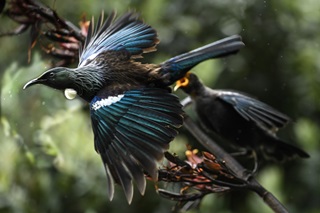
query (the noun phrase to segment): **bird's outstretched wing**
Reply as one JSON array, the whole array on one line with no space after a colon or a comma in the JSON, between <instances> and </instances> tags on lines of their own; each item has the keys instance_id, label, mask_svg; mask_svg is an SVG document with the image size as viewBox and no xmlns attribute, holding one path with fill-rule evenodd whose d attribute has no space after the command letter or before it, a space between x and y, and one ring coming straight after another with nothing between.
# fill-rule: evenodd
<instances>
[{"instance_id":1,"label":"bird's outstretched wing","mask_svg":"<svg viewBox=\"0 0 320 213\"><path fill-rule=\"evenodd\" d=\"M219 90L214 90L219 98L228 103L231 104L238 113L247 120L250 120L254 122L259 126L274 133L277 129L282 127L286 125L290 120L290 118L282 113L276 110L270 106L258 100L236 92L227 91Z\"/></svg>"},{"instance_id":2,"label":"bird's outstretched wing","mask_svg":"<svg viewBox=\"0 0 320 213\"><path fill-rule=\"evenodd\" d=\"M169 85L181 78L196 65L206 60L211 59L223 57L233 54L237 53L241 48L245 46L240 35L234 35L223 39L213 42L202 47L198 48L186 53L173 57L166 61L161 64L161 71L162 75L167 75L169 79L168 80L168 85Z\"/></svg>"},{"instance_id":3,"label":"bird's outstretched wing","mask_svg":"<svg viewBox=\"0 0 320 213\"><path fill-rule=\"evenodd\" d=\"M145 184L144 172L147 172L153 179L157 180L157 163L163 156L164 151L168 149L169 143L177 134L176 128L181 127L183 120L181 106L177 97L165 89L155 88L143 88L141 89L131 90L115 96L103 97L95 97L90 104L92 123L94 135L95 147L96 151L100 154L106 169L109 199L112 199L114 192L114 183L120 183L130 204L133 194L133 188L132 179L136 182L138 189L142 195L145 190Z\"/></svg>"},{"instance_id":4,"label":"bird's outstretched wing","mask_svg":"<svg viewBox=\"0 0 320 213\"><path fill-rule=\"evenodd\" d=\"M159 42L156 30L139 19L139 15L133 12L129 12L125 14L115 21L115 13L113 12L107 19L104 23L104 14L102 13L98 20L96 27L94 27L94 23L93 18L90 24L87 36L84 44L79 53L79 67L84 66L88 64L94 60L98 55L107 51L125 51L133 58L141 57L141 54L144 53L151 52L156 50L156 46Z\"/></svg>"}]
</instances>

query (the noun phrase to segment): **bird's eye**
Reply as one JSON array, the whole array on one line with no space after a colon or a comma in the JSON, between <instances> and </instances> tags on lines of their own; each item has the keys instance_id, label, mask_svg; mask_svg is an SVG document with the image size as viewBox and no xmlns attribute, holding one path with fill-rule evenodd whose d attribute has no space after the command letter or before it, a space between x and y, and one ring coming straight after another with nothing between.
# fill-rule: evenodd
<instances>
[{"instance_id":1,"label":"bird's eye","mask_svg":"<svg viewBox=\"0 0 320 213\"><path fill-rule=\"evenodd\" d=\"M49 77L54 77L55 74L52 72L50 74L49 72Z\"/></svg>"}]
</instances>

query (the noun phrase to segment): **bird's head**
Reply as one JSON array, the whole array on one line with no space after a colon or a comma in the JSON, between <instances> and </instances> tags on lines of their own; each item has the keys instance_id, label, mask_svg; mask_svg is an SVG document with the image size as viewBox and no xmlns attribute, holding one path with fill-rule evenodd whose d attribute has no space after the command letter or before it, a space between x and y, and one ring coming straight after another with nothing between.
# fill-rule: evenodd
<instances>
[{"instance_id":1,"label":"bird's head","mask_svg":"<svg viewBox=\"0 0 320 213\"><path fill-rule=\"evenodd\" d=\"M176 84L174 88L174 91L178 90L179 88L183 90L186 93L190 95L192 95L199 87L199 85L202 85L200 81L196 75L190 72L187 72L185 76L176 82Z\"/></svg>"},{"instance_id":2,"label":"bird's head","mask_svg":"<svg viewBox=\"0 0 320 213\"><path fill-rule=\"evenodd\" d=\"M35 79L31 80L24 85L23 89L25 89L33 85L38 84L42 84L58 90L63 90L70 87L72 85L72 81L70 77L70 69L62 67L58 67L45 71L42 75Z\"/></svg>"}]
</instances>

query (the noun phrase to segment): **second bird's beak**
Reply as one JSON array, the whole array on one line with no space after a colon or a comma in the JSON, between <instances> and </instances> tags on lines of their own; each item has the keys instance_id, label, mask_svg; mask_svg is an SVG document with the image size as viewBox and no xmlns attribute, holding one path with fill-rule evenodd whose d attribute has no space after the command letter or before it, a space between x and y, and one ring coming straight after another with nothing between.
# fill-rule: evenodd
<instances>
[{"instance_id":1,"label":"second bird's beak","mask_svg":"<svg viewBox=\"0 0 320 213\"><path fill-rule=\"evenodd\" d=\"M189 82L188 78L184 77L182 78L176 82L176 84L173 90L176 91L181 87L183 87L187 86Z\"/></svg>"}]
</instances>

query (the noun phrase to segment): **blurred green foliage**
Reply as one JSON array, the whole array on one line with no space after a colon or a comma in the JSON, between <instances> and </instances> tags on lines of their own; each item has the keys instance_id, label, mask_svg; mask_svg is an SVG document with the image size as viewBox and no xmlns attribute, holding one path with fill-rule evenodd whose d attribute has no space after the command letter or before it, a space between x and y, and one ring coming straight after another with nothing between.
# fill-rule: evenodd
<instances>
[{"instance_id":1,"label":"blurred green foliage","mask_svg":"<svg viewBox=\"0 0 320 213\"><path fill-rule=\"evenodd\" d=\"M235 89L248 93L284 112L293 118L294 122L280 133L281 137L304 148L311 155L311 159L303 160L298 159L284 164L268 163L259 170L257 177L263 186L272 192L293 213L320 213L319 199L320 195L320 59L320 12L320 2L315 0L296 1L212 0L193 1L189 0L163 1L154 0L146 1L137 0L53 1L46 0L46 4L54 8L63 17L77 24L82 14L97 16L103 8L107 12L117 10L120 14L130 9L140 12L144 20L158 30L161 41L157 53L152 53L145 57L142 61L159 62L178 54L232 34L242 34L246 47L238 54L226 59L207 61L193 69L209 87ZM146 196L135 195L131 206L127 205L120 187L113 202L107 200L104 169L93 147L93 137L87 105L80 100L69 101L59 92L43 87L34 87L26 91L22 91L23 84L48 68L50 60L39 48L34 49L31 63L27 64L28 33L13 37L0 38L1 113L0 146L0 212L83 212L87 213L102 212L169 212L174 203L160 197L155 192L153 183L149 183ZM236 191L221 195L209 195L203 201L198 212L272 212L254 193ZM192 143L197 148L197 142L183 129L171 146L171 150L182 154L186 143ZM8 31L16 25L2 14L1 21L1 32ZM192 114L192 108L187 111Z\"/></svg>"}]
</instances>

